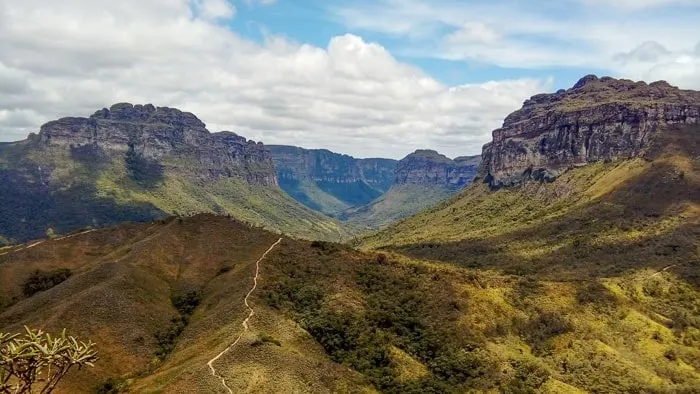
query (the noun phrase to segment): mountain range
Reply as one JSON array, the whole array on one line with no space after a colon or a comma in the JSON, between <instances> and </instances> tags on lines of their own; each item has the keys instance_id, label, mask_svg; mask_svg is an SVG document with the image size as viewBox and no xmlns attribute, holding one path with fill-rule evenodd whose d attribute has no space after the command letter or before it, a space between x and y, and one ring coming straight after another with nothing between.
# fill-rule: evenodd
<instances>
[{"instance_id":1,"label":"mountain range","mask_svg":"<svg viewBox=\"0 0 700 394\"><path fill-rule=\"evenodd\" d=\"M193 115L170 109L121 104L87 118L71 118L49 123L27 140L0 146L3 179L17 186L2 192L2 232L7 238L26 239L47 231L49 238L0 247L0 331L17 332L24 324L57 331L64 327L77 336L96 341L101 359L95 366L67 376L58 392L316 392L458 393L469 392L544 393L614 392L695 393L700 385L700 92L677 89L664 82L648 83L586 76L569 89L532 97L505 119L479 157L450 158L422 149L399 161L351 158L326 151L277 146L268 148L230 133L209 133ZM96 228L56 235L87 224ZM263 217L257 222L250 218L259 209Z\"/></svg>"},{"instance_id":2,"label":"mountain range","mask_svg":"<svg viewBox=\"0 0 700 394\"><path fill-rule=\"evenodd\" d=\"M343 241L361 230L380 228L399 218L414 214L452 195L471 180L476 171L472 163L467 170L436 152L419 151L398 162L390 159L358 159L324 150L310 150L288 146L265 146L231 132L210 133L195 115L172 108L120 103L96 112L88 118L71 117L48 122L26 140L0 145L0 177L9 187L0 192L0 241L6 244L87 227L99 227L124 221L146 221L171 215L186 215L203 212L231 215L246 222L302 238Z\"/></svg>"}]
</instances>

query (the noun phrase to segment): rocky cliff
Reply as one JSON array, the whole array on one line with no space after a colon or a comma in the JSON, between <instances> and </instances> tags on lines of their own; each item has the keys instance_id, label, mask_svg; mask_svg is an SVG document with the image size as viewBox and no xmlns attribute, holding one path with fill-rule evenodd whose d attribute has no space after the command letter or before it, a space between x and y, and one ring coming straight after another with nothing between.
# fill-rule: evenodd
<instances>
[{"instance_id":1,"label":"rocky cliff","mask_svg":"<svg viewBox=\"0 0 700 394\"><path fill-rule=\"evenodd\" d=\"M395 184L399 185L404 184L437 185L459 188L472 181L476 174L480 156L472 156L458 157L454 161L433 150L418 150L399 161L396 169Z\"/></svg>"},{"instance_id":2,"label":"rocky cliff","mask_svg":"<svg viewBox=\"0 0 700 394\"><path fill-rule=\"evenodd\" d=\"M516 185L531 179L545 181L550 181L569 169L596 161L629 158L642 153L659 133L663 133L666 126L678 124L696 124L700 122L700 92L678 89L663 81L650 84L590 75L578 81L572 88L551 94L539 94L526 101L521 109L511 114L505 119L503 127L493 131L493 141L484 146L479 174L493 187Z\"/></svg>"},{"instance_id":3,"label":"rocky cliff","mask_svg":"<svg viewBox=\"0 0 700 394\"><path fill-rule=\"evenodd\" d=\"M71 117L49 122L42 126L37 140L45 147L68 147L72 149L91 148L113 155L130 155L144 161L158 162L169 168L205 181L229 178L240 178L253 185L275 186L277 182L271 154L263 145L230 132L210 133L203 122L193 114L172 108L122 103L98 111L88 118Z\"/></svg>"},{"instance_id":4,"label":"rocky cliff","mask_svg":"<svg viewBox=\"0 0 700 394\"><path fill-rule=\"evenodd\" d=\"M336 153L323 149L307 149L291 146L271 146L267 147L271 150L280 185L290 195L310 208L330 214L334 214L349 208L366 204L378 197L388 190L394 182L396 160L375 158L371 159L357 159L350 156Z\"/></svg>"},{"instance_id":5,"label":"rocky cliff","mask_svg":"<svg viewBox=\"0 0 700 394\"><path fill-rule=\"evenodd\" d=\"M376 158L368 159L357 159L351 156L332 152L324 149L306 149L292 146L270 145L268 147L272 153L273 160L277 170L278 177L288 179L308 179L319 182L350 183L362 181L382 191L386 191L393 183L396 160Z\"/></svg>"}]
</instances>

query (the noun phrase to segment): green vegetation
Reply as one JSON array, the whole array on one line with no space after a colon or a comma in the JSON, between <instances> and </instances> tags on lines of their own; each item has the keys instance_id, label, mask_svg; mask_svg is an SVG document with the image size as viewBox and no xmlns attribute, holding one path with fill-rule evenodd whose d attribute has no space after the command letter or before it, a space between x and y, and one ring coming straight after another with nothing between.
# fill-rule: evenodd
<instances>
[{"instance_id":1,"label":"green vegetation","mask_svg":"<svg viewBox=\"0 0 700 394\"><path fill-rule=\"evenodd\" d=\"M128 385L125 379L121 378L109 378L104 382L100 384L95 388L94 393L97 394L117 394L126 391Z\"/></svg>"},{"instance_id":2,"label":"green vegetation","mask_svg":"<svg viewBox=\"0 0 700 394\"><path fill-rule=\"evenodd\" d=\"M250 344L254 347L261 346L267 344L271 344L280 347L282 346L281 342L273 337L269 335L262 335Z\"/></svg>"},{"instance_id":3,"label":"green vegetation","mask_svg":"<svg viewBox=\"0 0 700 394\"><path fill-rule=\"evenodd\" d=\"M154 187L163 180L164 176L163 171L164 171L163 166L155 161L144 158L143 155L136 153L134 149L134 145L130 144L124 159L127 170L132 180L142 187L146 188L150 188Z\"/></svg>"},{"instance_id":4,"label":"green vegetation","mask_svg":"<svg viewBox=\"0 0 700 394\"><path fill-rule=\"evenodd\" d=\"M0 333L0 392L21 394L34 392L47 393L53 392L58 384L73 367L93 367L98 358L92 342L81 342L71 336L67 336L65 329L60 336L53 336L40 330L32 330L26 327L23 335L18 334Z\"/></svg>"},{"instance_id":5,"label":"green vegetation","mask_svg":"<svg viewBox=\"0 0 700 394\"><path fill-rule=\"evenodd\" d=\"M30 297L39 292L47 290L61 283L70 277L72 273L70 269L55 269L57 270L47 271L35 270L25 281L22 290L25 297Z\"/></svg>"},{"instance_id":6,"label":"green vegetation","mask_svg":"<svg viewBox=\"0 0 700 394\"><path fill-rule=\"evenodd\" d=\"M340 219L359 227L371 229L378 229L427 209L451 197L458 190L435 185L429 186L414 184L393 185L384 195L367 205L347 210L339 215Z\"/></svg>"},{"instance_id":7,"label":"green vegetation","mask_svg":"<svg viewBox=\"0 0 700 394\"><path fill-rule=\"evenodd\" d=\"M196 291L190 291L183 295L178 295L172 298L172 304L178 312L179 316L172 318L168 327L161 331L156 332L154 336L157 342L157 348L154 355L161 361L165 360L175 349L178 339L189 323L190 318L194 311L201 301L201 293Z\"/></svg>"}]
</instances>

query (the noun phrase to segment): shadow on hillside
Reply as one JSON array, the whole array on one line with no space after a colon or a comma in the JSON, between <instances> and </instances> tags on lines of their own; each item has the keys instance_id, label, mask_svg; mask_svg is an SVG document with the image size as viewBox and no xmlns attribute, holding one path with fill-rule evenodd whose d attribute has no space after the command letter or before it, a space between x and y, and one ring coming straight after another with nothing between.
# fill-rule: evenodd
<instances>
[{"instance_id":1,"label":"shadow on hillside","mask_svg":"<svg viewBox=\"0 0 700 394\"><path fill-rule=\"evenodd\" d=\"M52 227L56 233L65 233L87 226L103 226L128 221L144 222L167 216L165 212L148 203L143 202L126 204L120 204L112 198L99 196L94 184L76 183L68 187L57 189L42 181L41 173L29 177L16 170L0 169L0 184L5 185L0 191L0 232L5 238L20 242L30 239L46 237L47 228Z\"/></svg>"},{"instance_id":2,"label":"shadow on hillside","mask_svg":"<svg viewBox=\"0 0 700 394\"><path fill-rule=\"evenodd\" d=\"M700 202L700 165L697 154L700 150L700 133L690 130L672 132L660 138L657 145L663 148L651 148L645 157L653 163L647 171L627 181L608 194L539 225L493 237L469 239L451 243L419 243L396 249L410 256L453 263L466 267L499 269L512 274L536 274L563 280L574 280L622 275L631 270L646 268L659 270L674 265L673 271L695 286L700 288L700 219L697 215L697 207ZM690 174L681 169L689 162L691 167ZM696 210L688 210L695 205Z\"/></svg>"}]
</instances>

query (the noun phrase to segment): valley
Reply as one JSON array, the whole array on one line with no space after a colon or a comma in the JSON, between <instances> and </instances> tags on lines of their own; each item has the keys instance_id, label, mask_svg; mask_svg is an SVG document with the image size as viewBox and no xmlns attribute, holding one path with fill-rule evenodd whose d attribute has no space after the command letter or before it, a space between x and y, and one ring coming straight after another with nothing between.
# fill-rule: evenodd
<instances>
[{"instance_id":1,"label":"valley","mask_svg":"<svg viewBox=\"0 0 700 394\"><path fill-rule=\"evenodd\" d=\"M142 393L170 392L449 393L480 392L529 393L627 392L694 393L700 385L700 95L668 85L586 76L570 89L531 97L496 130L480 156L449 158L431 150L419 150L401 160L356 159L327 151L262 145L231 134L209 134L191 114L155 107L119 105L82 120L62 120L23 142L0 145L3 173L18 186L5 190L2 232L9 244L0 248L0 332L19 332L25 325L55 332L65 328L73 335L95 341L100 359L93 367L69 373L55 392ZM71 188L91 186L93 194L70 194Z\"/></svg>"}]
</instances>

